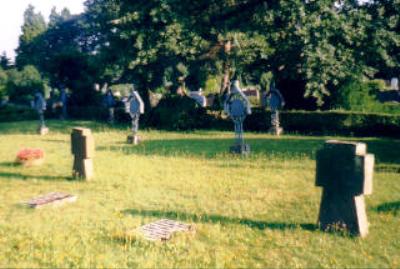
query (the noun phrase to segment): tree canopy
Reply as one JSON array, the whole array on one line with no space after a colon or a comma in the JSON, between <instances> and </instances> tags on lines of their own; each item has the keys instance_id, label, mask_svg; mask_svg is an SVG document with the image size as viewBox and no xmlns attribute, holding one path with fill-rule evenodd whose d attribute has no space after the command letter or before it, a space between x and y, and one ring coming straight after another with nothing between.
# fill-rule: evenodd
<instances>
[{"instance_id":1,"label":"tree canopy","mask_svg":"<svg viewBox=\"0 0 400 269\"><path fill-rule=\"evenodd\" d=\"M328 104L341 87L355 79L398 76L400 65L400 0L371 1L362 4L354 0L290 0L284 1L262 0L222 0L200 1L178 0L87 0L85 13L73 16L66 8L59 13L53 9L47 26L40 13L35 13L33 7L29 6L25 13L17 59L18 67L32 63L54 84L61 82L68 84L83 93L95 82L125 83L134 81L142 91L153 90L161 87L173 90L185 80L187 87L194 90L205 85L208 78L218 76L221 81L221 90L225 89L228 80L237 75L247 84L258 84L273 77L286 96L290 108L314 108Z\"/></svg>"}]
</instances>

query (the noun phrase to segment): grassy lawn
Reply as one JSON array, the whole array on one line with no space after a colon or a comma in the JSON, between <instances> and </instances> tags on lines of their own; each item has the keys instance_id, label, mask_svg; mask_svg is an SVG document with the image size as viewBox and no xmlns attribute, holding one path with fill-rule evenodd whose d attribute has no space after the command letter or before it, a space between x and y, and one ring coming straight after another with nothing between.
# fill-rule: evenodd
<instances>
[{"instance_id":1,"label":"grassy lawn","mask_svg":"<svg viewBox=\"0 0 400 269\"><path fill-rule=\"evenodd\" d=\"M370 224L370 234L364 240L344 234L324 233L316 225L321 193L321 189L314 186L315 166L315 152L328 137L285 136L277 138L264 134L247 133L246 138L252 149L251 157L239 158L226 153L234 135L228 132L201 131L186 133L155 131L143 131L144 143L136 147L125 144L128 127L109 128L99 123L49 121L50 134L42 137L35 134L36 122L0 123L0 267L138 267L142 268L249 267L400 267L400 141L377 138L355 139L367 143L369 152L376 154L376 169L373 195L366 198L368 216ZM72 127L78 125L92 127L96 143L95 180L88 182L70 180L72 164L69 135ZM196 225L196 234L178 234L166 243L148 242L133 232L138 226L165 217ZM68 192L78 195L78 202L55 208L29 209L20 204L32 197L52 191ZM25 147L39 147L46 151L46 162L42 167L26 168L12 165L17 151Z\"/></svg>"}]
</instances>

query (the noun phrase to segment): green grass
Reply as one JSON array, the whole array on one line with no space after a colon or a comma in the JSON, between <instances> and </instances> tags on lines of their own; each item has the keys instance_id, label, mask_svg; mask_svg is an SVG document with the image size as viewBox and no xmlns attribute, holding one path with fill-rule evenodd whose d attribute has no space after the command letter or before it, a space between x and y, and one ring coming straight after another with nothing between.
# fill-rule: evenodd
<instances>
[{"instance_id":1,"label":"green grass","mask_svg":"<svg viewBox=\"0 0 400 269\"><path fill-rule=\"evenodd\" d=\"M373 138L356 139L367 143L370 151L376 155L377 160L373 194L366 199L370 230L368 237L361 239L344 234L321 232L316 225L321 193L321 189L314 186L315 176L315 152L328 137L285 136L277 138L264 134L246 134L246 139L253 149L249 158L234 157L226 152L232 141L232 134L228 132L201 131L184 133L156 131L143 131L144 143L136 147L124 143L128 132L127 127L110 128L99 123L87 122L61 122L53 121L49 123L51 134L42 137L35 134L36 122L1 123L0 131L0 267L92 267L189 268L298 267L400 267L400 142L396 140ZM87 126L93 129L96 143L95 180L88 182L70 180L72 164L69 136L72 126ZM139 226L164 217L196 224L196 234L178 234L165 244L145 241L133 231ZM68 192L78 195L78 202L55 208L29 209L20 204L32 197L52 191ZM39 147L46 151L46 162L42 167L26 168L12 165L17 151L25 147Z\"/></svg>"}]
</instances>

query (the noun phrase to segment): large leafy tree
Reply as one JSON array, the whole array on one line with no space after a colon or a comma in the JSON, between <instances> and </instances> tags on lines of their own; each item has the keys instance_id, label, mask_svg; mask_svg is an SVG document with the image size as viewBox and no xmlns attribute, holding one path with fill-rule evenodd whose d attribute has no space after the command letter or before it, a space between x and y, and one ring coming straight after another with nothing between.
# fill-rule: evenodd
<instances>
[{"instance_id":1,"label":"large leafy tree","mask_svg":"<svg viewBox=\"0 0 400 269\"><path fill-rule=\"evenodd\" d=\"M47 27L45 20L41 13L36 13L33 6L30 4L24 13L24 22L21 28L23 32L19 38L19 45L16 51L17 52L16 63L19 69L28 64L36 64L40 59L37 54L35 44L35 39L46 31Z\"/></svg>"},{"instance_id":2,"label":"large leafy tree","mask_svg":"<svg viewBox=\"0 0 400 269\"><path fill-rule=\"evenodd\" d=\"M242 73L246 70L250 70L249 66L258 64L260 58L264 57L271 51L265 39L255 32L249 32L246 24L261 1L179 1L175 0L155 1L130 1L90 0L86 3L91 24L96 31L99 56L105 64L105 74L119 77L123 80L133 80L140 84L142 89L155 88L167 85L176 86L178 79L186 79L190 88L196 88L202 85L209 74L225 74L225 78L237 73Z\"/></svg>"},{"instance_id":3,"label":"large leafy tree","mask_svg":"<svg viewBox=\"0 0 400 269\"><path fill-rule=\"evenodd\" d=\"M366 22L367 34L365 41L360 49L365 57L365 60L368 65L375 68L378 72L379 76L388 79L394 76L399 76L400 72L400 0L376 0L374 1L370 1L362 7L367 16Z\"/></svg>"},{"instance_id":4,"label":"large leafy tree","mask_svg":"<svg viewBox=\"0 0 400 269\"><path fill-rule=\"evenodd\" d=\"M90 88L89 84L96 82L135 82L142 91L166 86L175 89L185 81L187 86L195 89L203 85L209 75L221 77L221 93L226 90L229 79L237 75L248 83L258 83L261 78L269 80L271 73L286 96L290 108L315 108L324 104L328 107L330 98L345 84L357 78L372 78L376 73L383 77L395 75L399 72L399 0L369 1L366 5L354 0L292 0L284 1L262 0L220 0L200 1L178 0L135 1L121 0L86 0L86 13L72 17L67 10L60 12L52 11L48 29L27 42L31 52L35 51L37 59L26 57L54 81L62 81L79 88ZM36 17L32 7L26 10L26 17ZM20 59L24 59L25 49L21 49ZM78 85L77 81L85 81L85 86Z\"/></svg>"},{"instance_id":5,"label":"large leafy tree","mask_svg":"<svg viewBox=\"0 0 400 269\"><path fill-rule=\"evenodd\" d=\"M91 36L88 34L85 15L71 15L68 9L63 9L59 14L54 8L50 15L48 28L45 31L31 39L27 45L34 56L29 59L29 62L37 67L43 75L49 79L50 83L53 87L65 86L71 89L74 102L78 105L84 105L96 103L97 99L93 86L96 80L98 67L96 65L96 58L93 54L94 50L91 44ZM18 55L17 59L23 56Z\"/></svg>"}]
</instances>

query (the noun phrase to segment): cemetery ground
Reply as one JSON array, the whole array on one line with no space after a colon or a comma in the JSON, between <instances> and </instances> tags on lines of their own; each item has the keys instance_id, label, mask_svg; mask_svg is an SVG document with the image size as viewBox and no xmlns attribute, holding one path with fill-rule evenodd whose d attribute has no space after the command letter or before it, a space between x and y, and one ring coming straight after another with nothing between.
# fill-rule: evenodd
<instances>
[{"instance_id":1,"label":"cemetery ground","mask_svg":"<svg viewBox=\"0 0 400 269\"><path fill-rule=\"evenodd\" d=\"M395 139L334 137L335 139L354 140L367 143L369 152L375 154L376 160L373 195L366 197L367 213L370 225L368 237L361 239L342 232L330 233L320 231L316 225L322 189L315 187L315 153L329 137L286 135L279 138L260 133L246 133L245 138L252 148L250 157L241 158L227 153L232 142L233 133L212 131L172 132L150 130L139 132L145 141L137 147L124 143L129 129L124 126L110 127L101 123L48 121L50 132L46 137L35 134L37 122L0 123L0 267L132 267L149 268L284 267L400 267L400 141ZM70 147L70 134L72 126L84 126L92 129L96 145L96 154L94 158L95 178L89 182L71 180L72 158ZM196 233L177 234L166 242L150 242L140 237L134 228L162 218L167 218L196 225ZM33 197L53 191L59 191L78 195L77 202L54 208L31 209L21 204ZM13 165L18 150L25 147L42 148L45 152L45 162L42 166L29 168Z\"/></svg>"}]
</instances>

